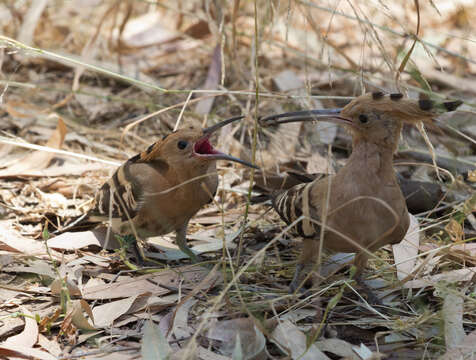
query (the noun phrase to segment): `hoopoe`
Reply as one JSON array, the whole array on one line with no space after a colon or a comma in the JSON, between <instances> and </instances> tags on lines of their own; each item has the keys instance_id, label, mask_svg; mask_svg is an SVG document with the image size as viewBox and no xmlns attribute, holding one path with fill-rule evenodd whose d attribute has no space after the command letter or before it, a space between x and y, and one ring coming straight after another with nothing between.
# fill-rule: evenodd
<instances>
[{"instance_id":1,"label":"hoopoe","mask_svg":"<svg viewBox=\"0 0 476 360\"><path fill-rule=\"evenodd\" d=\"M218 187L218 176L216 166L216 160L226 160L236 162L257 169L255 165L216 150L209 141L211 134L229 123L240 120L244 116L236 116L204 129L191 127L178 130L164 137L150 146L144 151L130 158L117 169L110 179L105 182L95 196L93 208L87 213L61 231L63 232L83 224L89 227L102 223L107 223L114 234L133 236L134 239L162 235L175 231L177 243L181 251L190 257L193 262L197 262L198 258L186 244L186 232L189 221L201 207L212 201ZM134 240L134 245L140 262L145 259Z\"/></svg>"},{"instance_id":2,"label":"hoopoe","mask_svg":"<svg viewBox=\"0 0 476 360\"><path fill-rule=\"evenodd\" d=\"M294 226L293 230L303 238L303 246L289 290L293 292L302 284L303 276L319 255L319 243L324 223L323 247L334 252L355 252L356 279L362 284L361 274L366 265L370 253L385 245L399 243L404 237L409 226L409 216L404 197L398 183L392 162L398 143L403 123L431 122L433 117L443 112L455 110L462 102L458 101L438 103L428 100L413 100L405 98L399 93L386 95L381 92L374 92L357 97L342 109L316 110L288 113L271 116L260 119L261 125L299 121L321 120L344 125L352 134L352 153L345 166L332 176L322 176L311 182L299 184L272 196L272 206L287 224L291 224L304 215L304 219Z\"/></svg>"}]
</instances>

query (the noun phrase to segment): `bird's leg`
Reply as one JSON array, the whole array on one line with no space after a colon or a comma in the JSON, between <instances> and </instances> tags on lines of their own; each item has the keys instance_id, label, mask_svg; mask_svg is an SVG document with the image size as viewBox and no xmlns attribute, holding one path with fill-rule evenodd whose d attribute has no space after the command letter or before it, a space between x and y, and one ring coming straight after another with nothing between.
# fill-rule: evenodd
<instances>
[{"instance_id":1,"label":"bird's leg","mask_svg":"<svg viewBox=\"0 0 476 360\"><path fill-rule=\"evenodd\" d=\"M200 257L195 254L188 246L186 240L186 234L188 223L187 221L181 228L180 228L176 230L176 240L177 244L179 247L179 249L189 257L193 263L197 263L201 261Z\"/></svg>"},{"instance_id":2,"label":"bird's leg","mask_svg":"<svg viewBox=\"0 0 476 360\"><path fill-rule=\"evenodd\" d=\"M297 263L294 275L289 287L289 292L294 293L298 288L301 292L305 291L302 288L304 280L308 274L312 270L312 266L314 262L318 257L319 251L319 241L312 239L304 239L300 256Z\"/></svg>"},{"instance_id":3,"label":"bird's leg","mask_svg":"<svg viewBox=\"0 0 476 360\"><path fill-rule=\"evenodd\" d=\"M121 245L121 248L124 249L124 256L123 260L128 263L128 262L125 256L125 250L131 249L137 261L137 265L141 268L147 266L165 266L162 262L152 259L146 256L142 247L138 243L137 239L134 235L130 234L124 235L125 236L120 236L116 234L115 236Z\"/></svg>"},{"instance_id":4,"label":"bird's leg","mask_svg":"<svg viewBox=\"0 0 476 360\"><path fill-rule=\"evenodd\" d=\"M130 234L126 234L128 235L120 236L116 235L116 239L118 240L121 245L121 247L125 248L126 250L132 247L132 250L137 260L139 266L143 267L145 263L146 258L143 252L142 248L140 248L136 239L134 235Z\"/></svg>"},{"instance_id":5,"label":"bird's leg","mask_svg":"<svg viewBox=\"0 0 476 360\"><path fill-rule=\"evenodd\" d=\"M368 260L368 256L366 252L360 251L362 252L357 253L354 262L355 267L356 265L357 270L355 275L355 279L360 288L364 292L367 297L367 301L372 305L382 305L382 303L378 297L374 292L365 282L362 275L364 269L366 265Z\"/></svg>"},{"instance_id":6,"label":"bird's leg","mask_svg":"<svg viewBox=\"0 0 476 360\"><path fill-rule=\"evenodd\" d=\"M292 280L289 286L289 292L293 294L301 283L301 273L305 266L305 265L299 262L296 265L295 272Z\"/></svg>"},{"instance_id":7,"label":"bird's leg","mask_svg":"<svg viewBox=\"0 0 476 360\"><path fill-rule=\"evenodd\" d=\"M147 259L141 246L140 247L137 240L134 236L130 235L131 236L133 237L132 249L135 256L137 260L139 266L143 267L145 264Z\"/></svg>"}]
</instances>

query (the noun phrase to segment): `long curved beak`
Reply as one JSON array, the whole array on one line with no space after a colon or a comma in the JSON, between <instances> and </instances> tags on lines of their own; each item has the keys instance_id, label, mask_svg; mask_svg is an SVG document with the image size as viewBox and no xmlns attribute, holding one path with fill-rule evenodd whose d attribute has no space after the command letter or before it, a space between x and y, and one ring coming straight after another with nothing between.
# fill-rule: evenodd
<instances>
[{"instance_id":1,"label":"long curved beak","mask_svg":"<svg viewBox=\"0 0 476 360\"><path fill-rule=\"evenodd\" d=\"M222 152L214 148L209 141L209 137L216 131L224 126L236 121L243 119L244 117L243 115L239 115L222 121L214 125L203 130L204 136L197 141L194 146L194 151L195 155L204 158L211 160L225 160L239 163L246 166L256 169L260 169L257 166L246 161L233 156Z\"/></svg>"},{"instance_id":2,"label":"long curved beak","mask_svg":"<svg viewBox=\"0 0 476 360\"><path fill-rule=\"evenodd\" d=\"M218 151L220 150L215 150L215 153L211 154L202 155L200 156L205 156L210 159L219 160L225 160L239 163L248 167L253 168L258 170L261 169L257 166L246 161L228 154Z\"/></svg>"},{"instance_id":3,"label":"long curved beak","mask_svg":"<svg viewBox=\"0 0 476 360\"><path fill-rule=\"evenodd\" d=\"M238 116L232 117L228 119L222 121L218 123L207 128L203 129L203 133L209 136L214 132L223 127L231 123L236 121L241 120L245 117L244 115L240 115Z\"/></svg>"},{"instance_id":4,"label":"long curved beak","mask_svg":"<svg viewBox=\"0 0 476 360\"><path fill-rule=\"evenodd\" d=\"M338 122L335 120L341 119L345 119L338 116L343 108L337 108L335 109L319 109L302 111L290 112L272 115L261 118L258 120L261 126L267 126L279 124L295 122L312 121L327 121Z\"/></svg>"}]
</instances>

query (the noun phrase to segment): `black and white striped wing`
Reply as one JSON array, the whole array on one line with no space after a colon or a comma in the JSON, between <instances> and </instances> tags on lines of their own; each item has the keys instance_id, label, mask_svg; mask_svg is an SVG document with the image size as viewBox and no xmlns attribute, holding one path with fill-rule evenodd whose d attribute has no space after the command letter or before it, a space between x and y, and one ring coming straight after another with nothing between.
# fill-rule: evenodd
<instances>
[{"instance_id":1,"label":"black and white striped wing","mask_svg":"<svg viewBox=\"0 0 476 360\"><path fill-rule=\"evenodd\" d=\"M297 222L293 229L299 236L310 238L314 237L319 234L320 230L319 224L315 222L319 220L318 210L312 203L310 195L311 195L311 189L314 183L307 183L297 185L286 191L280 193L274 197L272 202L274 208L283 220L289 225L296 221L303 215L304 215L303 219Z\"/></svg>"},{"instance_id":2,"label":"black and white striped wing","mask_svg":"<svg viewBox=\"0 0 476 360\"><path fill-rule=\"evenodd\" d=\"M116 219L122 222L126 222L133 219L143 207L145 199L143 190L130 171L131 159L127 162L118 168L111 178L102 186L96 195L95 200L95 207L89 212L89 218L97 221L111 219Z\"/></svg>"}]
</instances>

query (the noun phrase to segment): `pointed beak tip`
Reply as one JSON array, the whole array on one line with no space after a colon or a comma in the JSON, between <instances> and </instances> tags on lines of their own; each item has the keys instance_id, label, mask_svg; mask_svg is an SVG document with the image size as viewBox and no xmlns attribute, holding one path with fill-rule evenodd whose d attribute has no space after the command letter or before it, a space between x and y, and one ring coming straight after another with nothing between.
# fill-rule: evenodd
<instances>
[{"instance_id":1,"label":"pointed beak tip","mask_svg":"<svg viewBox=\"0 0 476 360\"><path fill-rule=\"evenodd\" d=\"M233 162L238 163L251 168L258 169L259 171L259 167L249 162L233 156L231 155L225 154L221 154L216 157L217 160L224 160Z\"/></svg>"},{"instance_id":2,"label":"pointed beak tip","mask_svg":"<svg viewBox=\"0 0 476 360\"><path fill-rule=\"evenodd\" d=\"M223 158L223 160L226 160L238 163L248 167L251 168L258 170L260 169L258 166L247 161L228 155Z\"/></svg>"}]
</instances>

